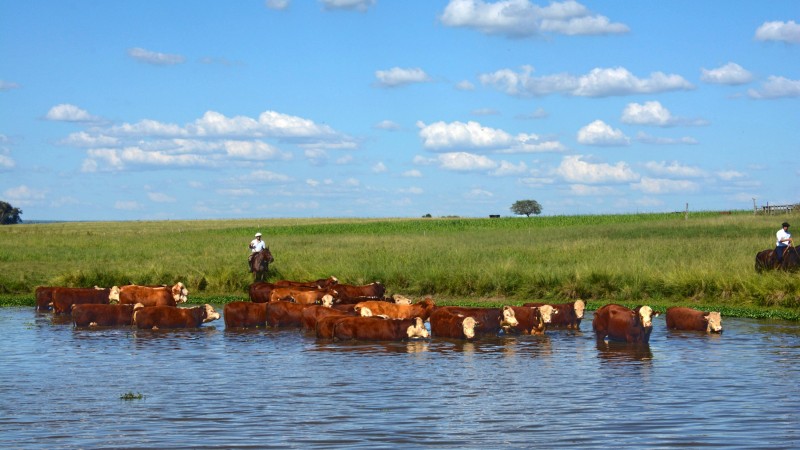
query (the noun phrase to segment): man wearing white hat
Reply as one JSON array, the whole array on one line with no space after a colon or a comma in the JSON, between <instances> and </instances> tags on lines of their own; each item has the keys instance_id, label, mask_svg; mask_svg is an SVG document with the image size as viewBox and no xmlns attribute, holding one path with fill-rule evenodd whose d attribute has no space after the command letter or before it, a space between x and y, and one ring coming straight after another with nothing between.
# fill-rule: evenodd
<instances>
[{"instance_id":1,"label":"man wearing white hat","mask_svg":"<svg viewBox=\"0 0 800 450\"><path fill-rule=\"evenodd\" d=\"M250 242L249 247L251 249L251 253L248 259L250 270L252 273L252 259L255 254L266 248L266 244L262 239L262 234L259 232L257 232L254 239Z\"/></svg>"}]
</instances>

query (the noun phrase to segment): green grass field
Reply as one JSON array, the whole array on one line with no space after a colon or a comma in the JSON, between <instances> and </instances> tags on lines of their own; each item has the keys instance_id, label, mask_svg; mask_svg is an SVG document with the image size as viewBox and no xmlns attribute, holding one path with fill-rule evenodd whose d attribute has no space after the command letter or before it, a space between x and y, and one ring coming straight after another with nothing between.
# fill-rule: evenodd
<instances>
[{"instance_id":1,"label":"green grass field","mask_svg":"<svg viewBox=\"0 0 800 450\"><path fill-rule=\"evenodd\" d=\"M800 318L800 273L772 272L758 275L754 270L754 255L774 244L774 234L784 220L792 221L792 216L754 216L750 211L728 213L710 212L683 214L659 214L485 218L481 219L274 219L26 224L0 227L0 303L33 305L33 291L38 285L107 286L126 284L172 284L181 280L189 287L191 301L223 302L244 299L251 277L246 268L247 245L256 231L262 232L275 257L269 279L310 280L334 275L343 283L360 284L381 280L390 294L399 293L415 298L431 295L440 303L463 304L521 303L540 299L555 302L581 298L595 307L612 301L628 305L646 303L662 309L671 305L714 307L735 316Z\"/></svg>"}]
</instances>

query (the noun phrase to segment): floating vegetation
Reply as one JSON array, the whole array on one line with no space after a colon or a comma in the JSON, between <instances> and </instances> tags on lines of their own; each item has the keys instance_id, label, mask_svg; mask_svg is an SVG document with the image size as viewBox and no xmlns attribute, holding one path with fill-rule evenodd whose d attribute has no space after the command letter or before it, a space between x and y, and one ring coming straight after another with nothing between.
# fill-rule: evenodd
<instances>
[{"instance_id":1,"label":"floating vegetation","mask_svg":"<svg viewBox=\"0 0 800 450\"><path fill-rule=\"evenodd\" d=\"M144 398L144 395L140 393L139 393L128 392L120 396L120 399L128 401L135 400L140 400Z\"/></svg>"}]
</instances>

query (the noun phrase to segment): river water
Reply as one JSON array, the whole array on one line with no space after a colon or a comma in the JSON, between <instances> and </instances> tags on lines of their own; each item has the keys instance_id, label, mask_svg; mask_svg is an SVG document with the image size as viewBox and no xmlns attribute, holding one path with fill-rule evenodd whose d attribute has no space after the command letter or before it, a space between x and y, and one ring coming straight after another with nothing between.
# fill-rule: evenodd
<instances>
[{"instance_id":1,"label":"river water","mask_svg":"<svg viewBox=\"0 0 800 450\"><path fill-rule=\"evenodd\" d=\"M4 448L463 448L661 448L722 446L728 448L800 448L800 324L793 322L725 318L723 335L666 331L663 317L656 318L649 348L632 347L625 344L596 344L591 331L591 311L583 322L583 332L549 330L547 336L490 337L471 342L433 338L425 341L389 343L339 343L320 341L297 330L226 331L222 319L195 330L74 329L69 322L26 308L2 308L0 316L0 437ZM143 397L126 400L125 393Z\"/></svg>"}]
</instances>

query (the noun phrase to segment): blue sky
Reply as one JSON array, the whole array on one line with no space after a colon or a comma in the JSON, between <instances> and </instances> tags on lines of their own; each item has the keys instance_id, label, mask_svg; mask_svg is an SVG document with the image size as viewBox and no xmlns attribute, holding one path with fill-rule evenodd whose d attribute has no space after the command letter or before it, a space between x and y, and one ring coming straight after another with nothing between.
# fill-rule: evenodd
<instances>
[{"instance_id":1,"label":"blue sky","mask_svg":"<svg viewBox=\"0 0 800 450\"><path fill-rule=\"evenodd\" d=\"M133 220L302 217L390 217L510 215L515 200L536 199L546 215L654 212L692 210L722 210L800 202L800 10L796 1L618 1L442 0L93 1L0 1L0 198L23 210L22 220Z\"/></svg>"}]
</instances>

